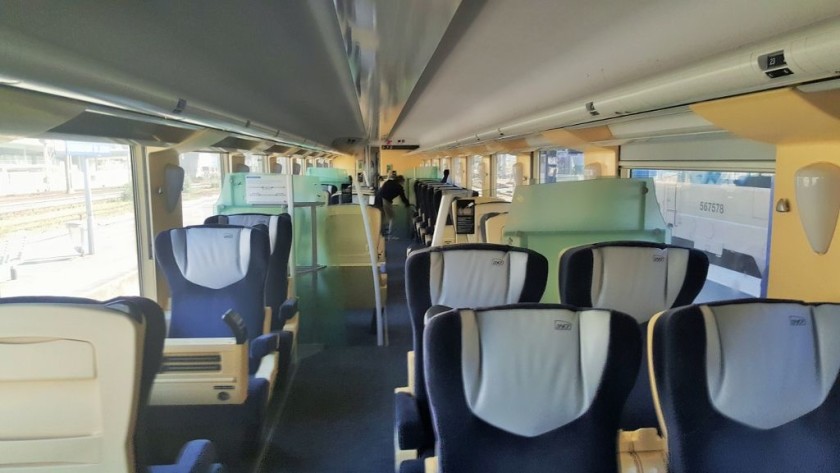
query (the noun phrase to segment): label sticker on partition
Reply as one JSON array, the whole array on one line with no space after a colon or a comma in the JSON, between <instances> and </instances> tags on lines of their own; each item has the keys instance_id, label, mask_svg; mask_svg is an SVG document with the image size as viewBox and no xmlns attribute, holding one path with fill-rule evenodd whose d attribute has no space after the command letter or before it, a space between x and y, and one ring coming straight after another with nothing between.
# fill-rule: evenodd
<instances>
[{"instance_id":1,"label":"label sticker on partition","mask_svg":"<svg viewBox=\"0 0 840 473\"><path fill-rule=\"evenodd\" d=\"M456 230L456 234L474 234L475 226L475 201L472 199L459 199L454 201L457 219Z\"/></svg>"},{"instance_id":2,"label":"label sticker on partition","mask_svg":"<svg viewBox=\"0 0 840 473\"><path fill-rule=\"evenodd\" d=\"M247 175L245 178L245 200L247 204L286 204L288 199L287 176L283 175Z\"/></svg>"}]
</instances>

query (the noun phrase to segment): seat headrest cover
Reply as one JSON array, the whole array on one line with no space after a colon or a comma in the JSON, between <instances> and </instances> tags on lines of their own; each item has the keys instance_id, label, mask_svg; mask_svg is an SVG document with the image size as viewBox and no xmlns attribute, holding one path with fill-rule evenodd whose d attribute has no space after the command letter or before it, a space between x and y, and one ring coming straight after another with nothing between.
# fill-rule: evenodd
<instances>
[{"instance_id":1,"label":"seat headrest cover","mask_svg":"<svg viewBox=\"0 0 840 473\"><path fill-rule=\"evenodd\" d=\"M251 228L202 227L183 228L170 230L173 254L178 267L185 279L195 284L212 289L219 289L230 285L244 278L247 274L250 257L250 246Z\"/></svg>"},{"instance_id":2,"label":"seat headrest cover","mask_svg":"<svg viewBox=\"0 0 840 473\"><path fill-rule=\"evenodd\" d=\"M229 224L249 227L253 227L257 225L264 225L268 228L270 244L270 254L273 254L275 248L277 236L277 223L280 216L274 215L235 214L226 216Z\"/></svg>"},{"instance_id":3,"label":"seat headrest cover","mask_svg":"<svg viewBox=\"0 0 840 473\"><path fill-rule=\"evenodd\" d=\"M619 310L632 316L640 323L647 322L654 314L672 307L682 288L687 272L689 253L688 249L622 246L608 247L593 248L592 252L593 266L591 299L594 307L603 307ZM628 268L632 268L632 274L627 274Z\"/></svg>"},{"instance_id":4,"label":"seat headrest cover","mask_svg":"<svg viewBox=\"0 0 840 473\"><path fill-rule=\"evenodd\" d=\"M475 416L496 427L520 436L534 437L559 428L577 419L588 410L599 387L606 363L611 315L610 311L594 310L579 312L563 309L530 310L526 309L490 310L483 311L464 310L460 312L462 331L462 374L467 403Z\"/></svg>"},{"instance_id":5,"label":"seat headrest cover","mask_svg":"<svg viewBox=\"0 0 840 473\"><path fill-rule=\"evenodd\" d=\"M480 306L489 306L509 304L518 302L524 286L529 255L525 252L468 249L434 252L430 253L430 269L429 280L432 305L443 305L451 307L473 307L477 305L474 301L481 301Z\"/></svg>"},{"instance_id":6,"label":"seat headrest cover","mask_svg":"<svg viewBox=\"0 0 840 473\"><path fill-rule=\"evenodd\" d=\"M840 308L834 305L808 306L794 303L774 304L758 303L716 306L701 306L706 332L706 348L707 380L710 400L714 408L723 415L740 423L759 429L771 429L794 420L821 406L837 379L840 363Z\"/></svg>"}]
</instances>

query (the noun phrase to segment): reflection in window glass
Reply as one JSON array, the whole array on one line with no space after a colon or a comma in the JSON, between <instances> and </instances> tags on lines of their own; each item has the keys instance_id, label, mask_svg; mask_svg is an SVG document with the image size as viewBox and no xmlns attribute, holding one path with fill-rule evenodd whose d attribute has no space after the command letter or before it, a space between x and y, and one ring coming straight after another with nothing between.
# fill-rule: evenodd
<instances>
[{"instance_id":1,"label":"reflection in window glass","mask_svg":"<svg viewBox=\"0 0 840 473\"><path fill-rule=\"evenodd\" d=\"M517 155L500 153L496 155L496 169L495 196L507 201L511 201L512 199L515 186L514 177L514 166L517 162Z\"/></svg>"},{"instance_id":2,"label":"reflection in window glass","mask_svg":"<svg viewBox=\"0 0 840 473\"><path fill-rule=\"evenodd\" d=\"M672 229L672 243L701 249L709 256L711 265L706 286L698 301L718 300L738 297L761 296L767 275L767 243L773 173L761 173L700 171L678 171L633 169L631 175L635 178L650 178L654 180L657 199L665 221Z\"/></svg>"},{"instance_id":3,"label":"reflection in window glass","mask_svg":"<svg viewBox=\"0 0 840 473\"><path fill-rule=\"evenodd\" d=\"M139 285L131 163L129 146L106 143L72 142L53 140L21 139L0 144L0 296L37 295L61 295L105 299L120 295L139 295Z\"/></svg>"},{"instance_id":4,"label":"reflection in window glass","mask_svg":"<svg viewBox=\"0 0 840 473\"><path fill-rule=\"evenodd\" d=\"M221 178L221 168L222 156L218 153L210 153L193 152L180 155L179 160L180 166L185 169L184 188L182 199L183 221L184 226L203 224L206 217L216 214L216 203L220 194Z\"/></svg>"},{"instance_id":5,"label":"reflection in window glass","mask_svg":"<svg viewBox=\"0 0 840 473\"><path fill-rule=\"evenodd\" d=\"M583 153L575 150L561 148L557 149L545 150L539 152L540 183L551 183L569 180L577 180L583 178L584 170L584 160Z\"/></svg>"}]
</instances>

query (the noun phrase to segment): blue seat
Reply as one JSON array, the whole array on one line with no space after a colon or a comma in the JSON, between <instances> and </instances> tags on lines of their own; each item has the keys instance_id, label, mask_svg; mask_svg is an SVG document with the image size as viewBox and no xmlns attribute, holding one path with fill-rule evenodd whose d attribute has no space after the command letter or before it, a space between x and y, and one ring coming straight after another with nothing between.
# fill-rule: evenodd
<instances>
[{"instance_id":1,"label":"blue seat","mask_svg":"<svg viewBox=\"0 0 840 473\"><path fill-rule=\"evenodd\" d=\"M0 392L0 416L5 438L13 437L14 441L0 441L0 469L18 472L43 471L60 472L114 472L147 471L151 473L217 473L223 471L222 466L214 462L215 454L212 444L204 439L190 442L181 450L176 464L147 467L149 454L145 440L145 408L154 378L160 365L165 328L163 311L151 300L135 297L101 303L90 299L63 297L19 297L0 300L0 350L7 363L0 362L0 379L5 387ZM96 392L107 392L109 396L99 396Z\"/></svg>"},{"instance_id":2,"label":"blue seat","mask_svg":"<svg viewBox=\"0 0 840 473\"><path fill-rule=\"evenodd\" d=\"M270 253L269 232L240 226L224 225L201 225L161 232L155 240L156 258L168 281L172 299L172 308L169 338L201 338L230 337L230 329L220 316L231 309L240 315L246 328L249 351L247 397L243 404L181 405L155 405L151 410L156 434L153 438L157 451L170 451L182 438L200 436L214 441L224 462L233 464L256 452L277 367L278 334L267 334L271 313L265 306L265 283Z\"/></svg>"},{"instance_id":3,"label":"blue seat","mask_svg":"<svg viewBox=\"0 0 840 473\"><path fill-rule=\"evenodd\" d=\"M242 213L227 215L217 215L206 218L205 224L235 225L266 229L269 233L270 245L270 256L265 289L265 303L272 311L270 330L278 335L278 349L279 355L278 372L284 377L289 371L290 365L296 359L297 338L299 327L299 310L297 298L288 298L289 261L293 238L292 218L287 212L276 215L255 213Z\"/></svg>"},{"instance_id":4,"label":"blue seat","mask_svg":"<svg viewBox=\"0 0 840 473\"><path fill-rule=\"evenodd\" d=\"M840 305L764 299L747 299L675 308L651 319L648 335L651 355L650 371L668 445L669 473L714 472L760 473L792 472L840 472L840 388L837 380L840 361Z\"/></svg>"},{"instance_id":5,"label":"blue seat","mask_svg":"<svg viewBox=\"0 0 840 473\"><path fill-rule=\"evenodd\" d=\"M427 310L439 311L443 308L479 307L522 302L539 302L545 288L548 268L547 261L542 255L531 250L502 245L482 244L458 244L412 251L406 259L406 290L413 335L413 352L409 352L409 387L396 389L395 398L395 452L397 465L402 461L429 454L434 446L434 438L426 396L423 372L423 335Z\"/></svg>"},{"instance_id":6,"label":"blue seat","mask_svg":"<svg viewBox=\"0 0 840 473\"><path fill-rule=\"evenodd\" d=\"M268 271L266 279L265 304L272 309L271 331L281 331L289 320L297 314L297 299L288 299L288 265L292 243L293 233L291 217L287 212L277 215L254 213L243 213L228 215L217 215L209 217L204 222L208 225L214 224L233 225L252 227L263 224L269 232L270 242L270 255Z\"/></svg>"},{"instance_id":7,"label":"blue seat","mask_svg":"<svg viewBox=\"0 0 840 473\"><path fill-rule=\"evenodd\" d=\"M559 294L563 303L581 307L592 307L614 309L633 316L640 325L642 333L646 335L647 323L655 314L673 307L691 304L700 292L705 284L709 264L707 256L701 251L672 245L634 241L618 241L579 246L565 250L560 258ZM623 412L621 426L624 431L651 427L655 428L658 424L651 394L646 361L640 364L636 383ZM646 353L644 337L642 353Z\"/></svg>"},{"instance_id":8,"label":"blue seat","mask_svg":"<svg viewBox=\"0 0 840 473\"><path fill-rule=\"evenodd\" d=\"M638 324L628 315L609 310L583 309L555 304L519 304L479 309L454 310L431 317L424 332L426 383L437 440L436 457L426 459L427 472L433 464L442 473L546 472L589 473L608 473L618 471L616 434L623 405L635 381L641 350Z\"/></svg>"}]
</instances>

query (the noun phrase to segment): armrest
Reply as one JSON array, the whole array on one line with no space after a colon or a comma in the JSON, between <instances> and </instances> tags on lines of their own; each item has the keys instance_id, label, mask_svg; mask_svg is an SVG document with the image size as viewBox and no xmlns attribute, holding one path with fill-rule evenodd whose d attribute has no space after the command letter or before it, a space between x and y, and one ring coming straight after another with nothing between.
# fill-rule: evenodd
<instances>
[{"instance_id":1,"label":"armrest","mask_svg":"<svg viewBox=\"0 0 840 473\"><path fill-rule=\"evenodd\" d=\"M155 379L150 398L150 405L196 405L219 404L241 404L246 400L249 372L248 344L237 344L233 338L186 338L182 339L166 339L160 371Z\"/></svg>"},{"instance_id":2,"label":"armrest","mask_svg":"<svg viewBox=\"0 0 840 473\"><path fill-rule=\"evenodd\" d=\"M260 360L263 357L271 354L277 351L277 348L280 344L280 336L275 333L270 333L266 335L261 335L251 341L251 350L249 355L252 367L255 360L258 365Z\"/></svg>"},{"instance_id":3,"label":"armrest","mask_svg":"<svg viewBox=\"0 0 840 473\"><path fill-rule=\"evenodd\" d=\"M426 431L426 427L423 422L415 399L412 395L402 392L395 392L395 441L396 445L399 450L417 450L424 446L424 444L429 436Z\"/></svg>"},{"instance_id":4,"label":"armrest","mask_svg":"<svg viewBox=\"0 0 840 473\"><path fill-rule=\"evenodd\" d=\"M278 317L278 326L282 327L286 321L290 320L298 311L298 302L297 298L288 298L280 307Z\"/></svg>"},{"instance_id":5,"label":"armrest","mask_svg":"<svg viewBox=\"0 0 840 473\"><path fill-rule=\"evenodd\" d=\"M179 455L175 466L181 471L192 473L202 473L214 471L214 464L216 460L216 453L215 448L211 442L207 440L193 440L184 445Z\"/></svg>"}]
</instances>

